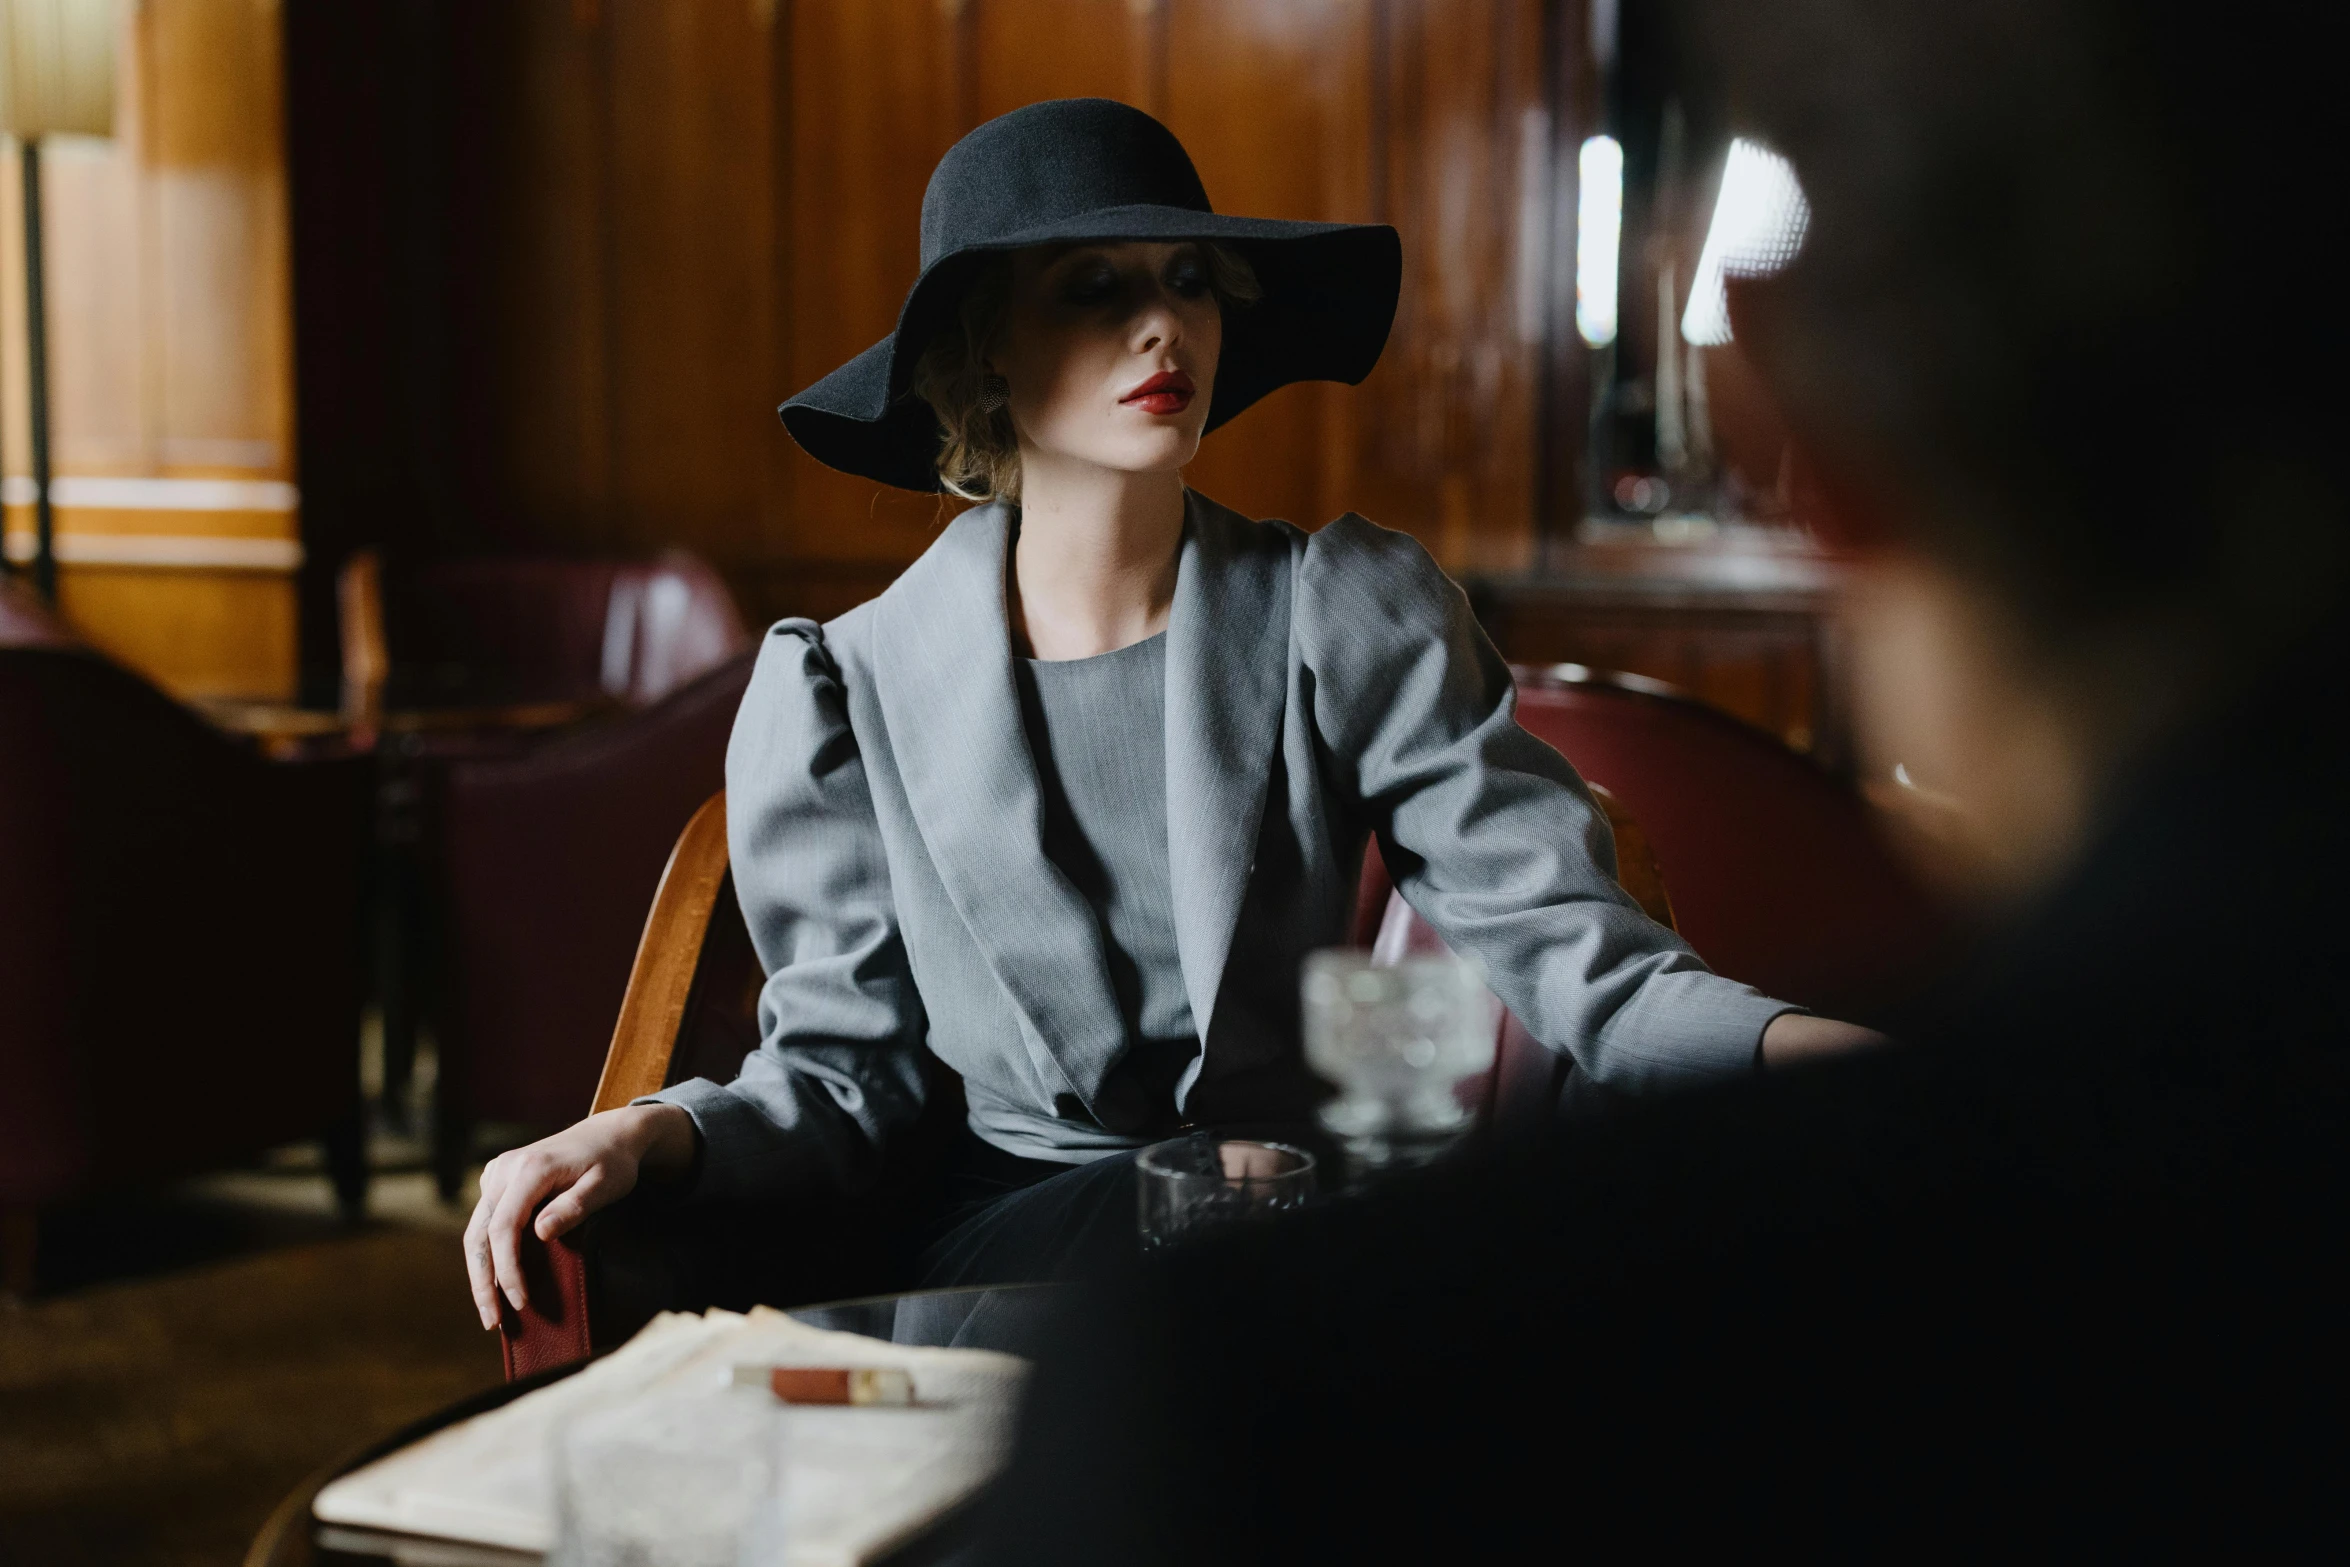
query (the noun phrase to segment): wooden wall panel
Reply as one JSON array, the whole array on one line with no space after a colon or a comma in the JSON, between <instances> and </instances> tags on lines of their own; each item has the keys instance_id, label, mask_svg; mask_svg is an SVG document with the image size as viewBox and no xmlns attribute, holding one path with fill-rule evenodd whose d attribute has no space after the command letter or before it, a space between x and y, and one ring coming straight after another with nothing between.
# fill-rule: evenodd
<instances>
[{"instance_id":1,"label":"wooden wall panel","mask_svg":"<svg viewBox=\"0 0 2350 1567\"><path fill-rule=\"evenodd\" d=\"M778 279L788 307L786 370L761 401L768 449L781 453L785 481L755 556L770 564L761 585L771 604L805 603L821 614L871 595L933 538L947 513L938 501L833 473L797 451L774 418L773 406L888 334L919 267L918 217L923 189L936 162L965 130L962 27L954 9L935 0L801 0L790 8L789 256Z\"/></svg>"},{"instance_id":2,"label":"wooden wall panel","mask_svg":"<svg viewBox=\"0 0 2350 1567\"><path fill-rule=\"evenodd\" d=\"M415 533L429 547L696 548L728 572L753 615L836 612L874 593L931 541L954 505L833 474L796 451L772 416L775 404L886 335L917 269L920 196L938 157L979 120L1044 97L1106 94L1157 112L1187 141L1220 208L1265 215L1395 222L1406 238L1405 301L1386 361L1361 390L1307 385L1281 391L1211 439L1189 478L1230 505L1315 526L1349 507L1419 534L1456 570L1525 565L1533 539L1531 424L1542 310L1526 310L1525 144L1543 109L1544 0L449 0L418 0L447 19L446 78L419 95L446 99L448 415L462 532Z\"/></svg>"},{"instance_id":3,"label":"wooden wall panel","mask_svg":"<svg viewBox=\"0 0 2350 1567\"><path fill-rule=\"evenodd\" d=\"M1386 110L1382 179L1385 217L1405 235L1405 276L1395 335L1368 388L1363 476L1391 524L1416 532L1450 571L1509 570L1533 559L1533 397L1543 326L1529 271L1544 262L1526 227L1548 217L1528 212L1529 150L1546 147L1540 9L1526 0L1401 0L1390 9L1380 85Z\"/></svg>"},{"instance_id":4,"label":"wooden wall panel","mask_svg":"<svg viewBox=\"0 0 2350 1567\"><path fill-rule=\"evenodd\" d=\"M62 616L110 655L182 697L226 697L282 700L291 695L290 676L296 661L296 604L289 579L282 573L108 566L67 567L60 572L59 608Z\"/></svg>"},{"instance_id":5,"label":"wooden wall panel","mask_svg":"<svg viewBox=\"0 0 2350 1567\"><path fill-rule=\"evenodd\" d=\"M1033 102L1066 97L1100 97L1120 100L1155 113L1165 100L1167 54L1164 47L1164 9L1177 0L958 0L943 9L966 12L970 80L975 100L969 116L973 125Z\"/></svg>"},{"instance_id":6,"label":"wooden wall panel","mask_svg":"<svg viewBox=\"0 0 2350 1567\"><path fill-rule=\"evenodd\" d=\"M459 9L453 31L451 204L448 271L457 345L448 390L454 404L456 463L472 530L480 542L606 550L618 545L613 524L608 322L610 317L605 49L597 8L568 0L507 0Z\"/></svg>"},{"instance_id":7,"label":"wooden wall panel","mask_svg":"<svg viewBox=\"0 0 2350 1567\"><path fill-rule=\"evenodd\" d=\"M754 454L775 435L771 312L780 302L771 279L775 182L772 166L772 12L746 3L680 5L671 0L628 0L606 5L610 111L608 368L615 536L623 547L649 551L673 544L723 558L755 540L764 485Z\"/></svg>"},{"instance_id":8,"label":"wooden wall panel","mask_svg":"<svg viewBox=\"0 0 2350 1567\"><path fill-rule=\"evenodd\" d=\"M111 139L53 138L42 151L51 402L61 609L86 637L181 695L286 696L295 684L294 573L301 557L292 464L291 292L281 91L281 23L275 0L151 0L121 9L117 122ZM4 299L7 553L28 556L33 522L24 338L21 192L12 155L0 191L0 297Z\"/></svg>"},{"instance_id":9,"label":"wooden wall panel","mask_svg":"<svg viewBox=\"0 0 2350 1567\"><path fill-rule=\"evenodd\" d=\"M60 472L137 472L149 467L156 447L152 326L148 313L150 256L146 181L118 148L138 138L137 100L126 71L117 140L57 139L45 149L43 171L49 306L52 455ZM11 155L5 173L5 313L7 453L10 472L29 476L31 470L25 332L19 164Z\"/></svg>"},{"instance_id":10,"label":"wooden wall panel","mask_svg":"<svg viewBox=\"0 0 2350 1567\"><path fill-rule=\"evenodd\" d=\"M1169 21L1167 121L1191 154L1219 211L1315 221L1375 221L1372 158L1377 135L1372 69L1377 52L1375 8L1350 0L1305 0L1270 7L1254 0L1173 0ZM1202 492L1253 516L1279 516L1310 528L1353 506L1379 518L1386 511L1359 480L1357 441L1364 392L1326 384L1301 384L1278 391L1210 436L1185 478Z\"/></svg>"},{"instance_id":11,"label":"wooden wall panel","mask_svg":"<svg viewBox=\"0 0 2350 1567\"><path fill-rule=\"evenodd\" d=\"M142 108L151 118L144 141L149 166L150 278L156 293L157 462L175 469L237 475L284 475L290 466L292 425L290 306L278 6L249 0L173 0L139 7L149 57L170 67L145 74Z\"/></svg>"}]
</instances>

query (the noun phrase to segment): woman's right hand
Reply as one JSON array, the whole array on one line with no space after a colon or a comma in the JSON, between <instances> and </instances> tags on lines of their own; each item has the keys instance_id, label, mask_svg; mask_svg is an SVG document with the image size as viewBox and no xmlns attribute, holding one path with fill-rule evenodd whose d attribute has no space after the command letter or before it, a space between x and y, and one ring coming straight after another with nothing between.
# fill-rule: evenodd
<instances>
[{"instance_id":1,"label":"woman's right hand","mask_svg":"<svg viewBox=\"0 0 2350 1567\"><path fill-rule=\"evenodd\" d=\"M518 1311L528 1303L519 1242L526 1223L542 1241L552 1241L598 1210L627 1195L644 1175L682 1174L693 1160L698 1134L689 1114L674 1105L648 1103L602 1112L535 1143L497 1156L483 1170L479 1199L463 1238L472 1294L485 1330L499 1325L499 1293Z\"/></svg>"}]
</instances>

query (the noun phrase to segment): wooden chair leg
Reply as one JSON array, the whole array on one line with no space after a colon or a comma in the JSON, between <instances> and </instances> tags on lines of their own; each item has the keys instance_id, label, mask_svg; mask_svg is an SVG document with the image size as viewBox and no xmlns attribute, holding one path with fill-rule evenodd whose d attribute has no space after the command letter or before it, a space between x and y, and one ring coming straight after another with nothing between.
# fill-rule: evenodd
<instances>
[{"instance_id":1,"label":"wooden chair leg","mask_svg":"<svg viewBox=\"0 0 2350 1567\"><path fill-rule=\"evenodd\" d=\"M34 1287L37 1261L38 1211L30 1205L0 1205L0 1297L19 1302L30 1299Z\"/></svg>"}]
</instances>

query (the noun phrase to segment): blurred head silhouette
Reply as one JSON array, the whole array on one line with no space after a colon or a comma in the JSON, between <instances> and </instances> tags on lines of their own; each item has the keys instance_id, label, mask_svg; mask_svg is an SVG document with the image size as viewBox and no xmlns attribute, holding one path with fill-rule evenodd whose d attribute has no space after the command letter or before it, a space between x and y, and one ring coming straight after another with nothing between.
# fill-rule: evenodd
<instances>
[{"instance_id":1,"label":"blurred head silhouette","mask_svg":"<svg viewBox=\"0 0 2350 1567\"><path fill-rule=\"evenodd\" d=\"M1855 607L1860 719L1873 762L1954 799L1979 831L1973 878L1987 892L2029 890L2063 865L2133 761L2291 670L2338 668L2345 565L2345 312L2331 295L2346 236L2335 90L2307 8L2262 0L2215 10L2139 0L1990 0L1894 7L1855 0L1694 0L1686 16L1742 127L1792 159L1813 212L1801 253L1784 272L1731 289L1737 343L1769 387L1810 475L1813 522L1863 564Z\"/></svg>"}]
</instances>

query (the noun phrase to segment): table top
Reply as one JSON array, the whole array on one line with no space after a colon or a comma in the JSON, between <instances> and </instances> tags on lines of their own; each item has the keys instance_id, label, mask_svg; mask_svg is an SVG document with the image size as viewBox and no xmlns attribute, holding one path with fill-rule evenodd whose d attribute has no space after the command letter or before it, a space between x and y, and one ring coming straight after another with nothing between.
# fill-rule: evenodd
<instances>
[{"instance_id":1,"label":"table top","mask_svg":"<svg viewBox=\"0 0 2350 1567\"><path fill-rule=\"evenodd\" d=\"M348 737L356 733L425 734L472 730L531 731L566 727L615 711L619 704L601 697L387 707L365 714L282 703L228 698L199 698L190 703L218 728L266 743Z\"/></svg>"},{"instance_id":2,"label":"table top","mask_svg":"<svg viewBox=\"0 0 2350 1567\"><path fill-rule=\"evenodd\" d=\"M311 1516L312 1501L327 1482L448 1426L485 1412L576 1372L586 1361L477 1393L415 1422L315 1473L276 1507L249 1549L244 1567L381 1567L385 1562L432 1563L436 1567L525 1567L543 1560L539 1555L316 1523ZM809 1326L859 1334L901 1344L997 1350L1034 1357L1044 1328L1046 1304L1059 1292L1051 1285L1017 1285L904 1293L792 1308L786 1314ZM889 1567L922 1567L948 1559L961 1542L956 1519L952 1518L887 1558Z\"/></svg>"}]
</instances>

